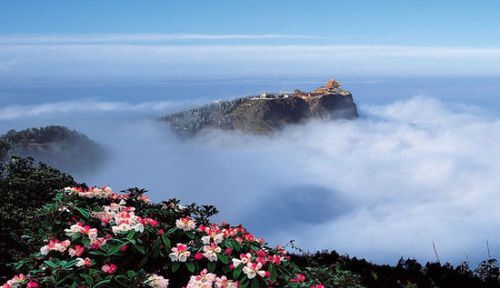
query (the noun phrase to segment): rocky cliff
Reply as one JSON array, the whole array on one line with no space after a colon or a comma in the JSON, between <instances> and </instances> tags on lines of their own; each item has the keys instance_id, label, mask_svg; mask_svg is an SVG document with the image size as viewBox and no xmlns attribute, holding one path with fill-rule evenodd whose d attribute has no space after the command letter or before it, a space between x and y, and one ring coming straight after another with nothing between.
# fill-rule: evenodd
<instances>
[{"instance_id":1,"label":"rocky cliff","mask_svg":"<svg viewBox=\"0 0 500 288\"><path fill-rule=\"evenodd\" d=\"M236 129L257 134L268 133L289 124L300 123L308 119L315 118L328 120L335 119L353 119L358 117L356 105L350 92L340 88L340 83L335 80L329 80L326 85L317 88L310 92L305 92L298 90L288 93L263 93L257 96L252 96L226 101L217 101L201 107L169 115L160 119L167 122L173 130L185 135L191 135L205 128L229 130Z\"/></svg>"}]
</instances>

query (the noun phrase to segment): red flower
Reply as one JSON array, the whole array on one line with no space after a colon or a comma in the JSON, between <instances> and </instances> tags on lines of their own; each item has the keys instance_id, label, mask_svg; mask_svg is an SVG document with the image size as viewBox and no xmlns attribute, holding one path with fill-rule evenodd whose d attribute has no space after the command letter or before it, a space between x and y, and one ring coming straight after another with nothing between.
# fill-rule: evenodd
<instances>
[{"instance_id":1,"label":"red flower","mask_svg":"<svg viewBox=\"0 0 500 288\"><path fill-rule=\"evenodd\" d=\"M118 267L114 264L111 263L103 265L101 269L104 273L108 274L112 274L116 272L117 268Z\"/></svg>"},{"instance_id":2,"label":"red flower","mask_svg":"<svg viewBox=\"0 0 500 288\"><path fill-rule=\"evenodd\" d=\"M38 283L31 281L29 283L28 282L26 287L29 288L37 288L39 287Z\"/></svg>"},{"instance_id":3,"label":"red flower","mask_svg":"<svg viewBox=\"0 0 500 288\"><path fill-rule=\"evenodd\" d=\"M291 279L290 282L302 283L303 282L307 279L306 278L305 276L301 274L298 274L297 273L296 278Z\"/></svg>"},{"instance_id":4,"label":"red flower","mask_svg":"<svg viewBox=\"0 0 500 288\"><path fill-rule=\"evenodd\" d=\"M194 257L196 260L202 260L203 258L203 254L201 253L196 253Z\"/></svg>"}]
</instances>

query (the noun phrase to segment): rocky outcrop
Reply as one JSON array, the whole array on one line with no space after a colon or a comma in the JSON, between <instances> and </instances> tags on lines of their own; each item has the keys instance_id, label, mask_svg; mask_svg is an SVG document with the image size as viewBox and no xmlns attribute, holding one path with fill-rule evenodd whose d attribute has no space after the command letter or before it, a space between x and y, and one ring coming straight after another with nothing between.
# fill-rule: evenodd
<instances>
[{"instance_id":1,"label":"rocky outcrop","mask_svg":"<svg viewBox=\"0 0 500 288\"><path fill-rule=\"evenodd\" d=\"M10 155L15 155L25 157L29 156L62 170L66 172L75 173L80 175L91 171L97 168L102 162L104 158L104 151L100 145L90 139L86 135L62 126L48 126L40 128L31 128L19 131L12 130L0 137L0 160L4 160L8 159Z\"/></svg>"},{"instance_id":2,"label":"rocky outcrop","mask_svg":"<svg viewBox=\"0 0 500 288\"><path fill-rule=\"evenodd\" d=\"M328 120L335 119L353 119L358 117L356 105L350 92L340 88L340 83L335 80L329 80L326 85L317 88L311 92L305 92L298 90L288 93L263 93L257 96L253 96L226 101L217 101L201 107L169 115L160 119L167 122L173 130L185 135L192 135L205 128L214 129L232 130L236 129L257 134L268 133L289 124L301 123L308 119L315 118Z\"/></svg>"}]
</instances>

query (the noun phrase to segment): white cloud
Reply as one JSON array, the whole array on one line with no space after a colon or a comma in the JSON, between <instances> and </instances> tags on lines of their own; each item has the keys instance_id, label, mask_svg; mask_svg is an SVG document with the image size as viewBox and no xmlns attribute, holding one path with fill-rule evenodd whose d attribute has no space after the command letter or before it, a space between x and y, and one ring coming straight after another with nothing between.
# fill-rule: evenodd
<instances>
[{"instance_id":1,"label":"white cloud","mask_svg":"<svg viewBox=\"0 0 500 288\"><path fill-rule=\"evenodd\" d=\"M92 45L88 44L78 44L57 45L53 43L41 45L34 44L20 45L8 44L0 45L0 63L15 63L8 72L0 72L4 79L51 78L63 79L68 78L88 78L97 79L119 77L130 77L159 79L182 77L260 76L281 75L285 74L306 75L376 76L443 75L500 75L500 48L411 47L397 46L298 45L133 45L129 43Z\"/></svg>"},{"instance_id":2,"label":"white cloud","mask_svg":"<svg viewBox=\"0 0 500 288\"><path fill-rule=\"evenodd\" d=\"M19 118L23 118L41 116L55 116L53 115L67 116L67 114L80 113L122 112L164 112L184 106L187 103L179 102L170 102L166 101L146 102L136 104L125 102L115 102L103 101L83 100L81 101L67 101L51 103L45 103L34 105L10 105L0 109L0 120L14 120Z\"/></svg>"},{"instance_id":3,"label":"white cloud","mask_svg":"<svg viewBox=\"0 0 500 288\"><path fill-rule=\"evenodd\" d=\"M372 106L363 110L366 118L351 122L314 122L301 126L293 126L280 133L269 136L254 136L235 133L209 132L191 141L176 140L164 134L164 126L131 125L111 138L113 142L122 143L117 149L122 156L97 178L107 177L105 181L121 188L131 185L147 186L156 199L175 197L188 201L216 204L222 212L220 219L247 225L273 242L285 242L295 238L299 246L313 250L330 248L379 262L396 262L401 256L429 260L433 260L432 241L436 244L443 261L459 262L467 255L474 261L484 260L484 240L489 239L493 251L500 249L500 218L498 193L500 186L497 176L500 171L500 149L497 144L500 140L500 121L445 105L435 99L415 98L385 106ZM148 150L136 150L132 147L148 142ZM137 140L131 143L127 138L132 133ZM118 167L128 167L126 172Z\"/></svg>"},{"instance_id":4,"label":"white cloud","mask_svg":"<svg viewBox=\"0 0 500 288\"><path fill-rule=\"evenodd\" d=\"M0 125L10 125L30 116L29 125L64 124L81 131L113 150L111 160L98 175L80 179L96 185L110 184L117 190L132 186L146 187L156 200L176 197L186 202L214 204L223 212L218 219L244 224L273 243L296 239L299 246L312 250L333 249L379 262L394 263L401 257L416 257L421 260L433 260L432 241L436 244L442 260L457 263L468 255L473 263L485 259L484 240L489 239L493 256L498 258L500 249L500 205L498 176L500 171L500 120L465 106L453 106L431 98L416 97L410 100L377 106L361 106L363 119L344 122L316 122L290 127L283 131L269 136L258 136L212 131L190 140L180 140L167 133L166 126L151 120L151 115L144 121L131 115L151 110L163 113L161 103L132 104L108 102L85 105L81 103L59 103L15 109L16 114L5 108L0 113L4 117L20 117ZM57 115L57 123L44 123L43 115ZM110 111L108 117L95 117L95 111ZM84 107L85 113L72 113ZM126 118L117 118L118 114L125 114Z\"/></svg>"},{"instance_id":5,"label":"white cloud","mask_svg":"<svg viewBox=\"0 0 500 288\"><path fill-rule=\"evenodd\" d=\"M136 34L16 34L0 35L0 44L35 44L39 45L44 44L104 44L129 42L146 43L150 42L167 41L200 40L214 41L233 40L268 40L291 39L320 39L323 37L308 35L265 34L176 34L142 33Z\"/></svg>"}]
</instances>

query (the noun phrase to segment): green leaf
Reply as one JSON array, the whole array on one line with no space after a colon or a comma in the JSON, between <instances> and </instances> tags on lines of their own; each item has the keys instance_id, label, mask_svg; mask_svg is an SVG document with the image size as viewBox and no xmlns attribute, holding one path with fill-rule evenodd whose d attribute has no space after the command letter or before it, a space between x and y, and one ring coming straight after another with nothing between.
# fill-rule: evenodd
<instances>
[{"instance_id":1,"label":"green leaf","mask_svg":"<svg viewBox=\"0 0 500 288\"><path fill-rule=\"evenodd\" d=\"M110 256L115 254L119 252L122 247L126 245L127 244L118 244L113 246L108 250L108 251L106 255L106 256Z\"/></svg>"},{"instance_id":2,"label":"green leaf","mask_svg":"<svg viewBox=\"0 0 500 288\"><path fill-rule=\"evenodd\" d=\"M90 276L86 274L80 274L81 277L84 278L85 282L88 286L91 286L94 282L93 278Z\"/></svg>"},{"instance_id":3,"label":"green leaf","mask_svg":"<svg viewBox=\"0 0 500 288\"><path fill-rule=\"evenodd\" d=\"M97 285L93 286L94 288L100 286L104 284L112 282L111 281L111 279L107 279L103 280L95 284Z\"/></svg>"},{"instance_id":4,"label":"green leaf","mask_svg":"<svg viewBox=\"0 0 500 288\"><path fill-rule=\"evenodd\" d=\"M128 270L130 271L127 271L127 276L130 278L135 278L136 276L136 272L132 270Z\"/></svg>"},{"instance_id":5,"label":"green leaf","mask_svg":"<svg viewBox=\"0 0 500 288\"><path fill-rule=\"evenodd\" d=\"M131 230L127 235L127 239L131 240L135 236L136 232L135 230Z\"/></svg>"},{"instance_id":6,"label":"green leaf","mask_svg":"<svg viewBox=\"0 0 500 288\"><path fill-rule=\"evenodd\" d=\"M242 270L241 268L236 268L235 270L234 268L233 275L233 279L237 280L238 278L239 280Z\"/></svg>"},{"instance_id":7,"label":"green leaf","mask_svg":"<svg viewBox=\"0 0 500 288\"><path fill-rule=\"evenodd\" d=\"M136 248L140 253L144 255L146 254L145 250L143 246L137 245Z\"/></svg>"},{"instance_id":8,"label":"green leaf","mask_svg":"<svg viewBox=\"0 0 500 288\"><path fill-rule=\"evenodd\" d=\"M59 265L51 261L44 261L45 264L52 268L54 268L54 269L59 267Z\"/></svg>"},{"instance_id":9,"label":"green leaf","mask_svg":"<svg viewBox=\"0 0 500 288\"><path fill-rule=\"evenodd\" d=\"M74 275L70 274L61 279L55 284L58 286L60 286L58 285L65 282L65 281L73 276Z\"/></svg>"},{"instance_id":10,"label":"green leaf","mask_svg":"<svg viewBox=\"0 0 500 288\"><path fill-rule=\"evenodd\" d=\"M231 239L231 244L234 248L236 251L240 251L241 249L241 247L239 243L233 239Z\"/></svg>"},{"instance_id":11,"label":"green leaf","mask_svg":"<svg viewBox=\"0 0 500 288\"><path fill-rule=\"evenodd\" d=\"M84 218L89 219L90 217L90 216L89 212L84 209L78 207L74 208L79 212L80 212L80 213Z\"/></svg>"},{"instance_id":12,"label":"green leaf","mask_svg":"<svg viewBox=\"0 0 500 288\"><path fill-rule=\"evenodd\" d=\"M270 265L269 270L270 274L270 278L273 282L274 281L277 279L278 273L277 275L277 271L274 266L275 265Z\"/></svg>"},{"instance_id":13,"label":"green leaf","mask_svg":"<svg viewBox=\"0 0 500 288\"><path fill-rule=\"evenodd\" d=\"M224 241L224 245L226 248L230 248L233 249L233 247L230 241Z\"/></svg>"},{"instance_id":14,"label":"green leaf","mask_svg":"<svg viewBox=\"0 0 500 288\"><path fill-rule=\"evenodd\" d=\"M161 241L159 236L158 238L155 242L155 244L153 248L153 257L158 257L160 252L160 245Z\"/></svg>"},{"instance_id":15,"label":"green leaf","mask_svg":"<svg viewBox=\"0 0 500 288\"><path fill-rule=\"evenodd\" d=\"M148 262L149 258L148 256L144 256L142 260L140 262L138 266L139 267L143 267Z\"/></svg>"},{"instance_id":16,"label":"green leaf","mask_svg":"<svg viewBox=\"0 0 500 288\"><path fill-rule=\"evenodd\" d=\"M167 250L171 248L171 242L167 236L168 235L163 234L161 237L162 241L165 246Z\"/></svg>"},{"instance_id":17,"label":"green leaf","mask_svg":"<svg viewBox=\"0 0 500 288\"><path fill-rule=\"evenodd\" d=\"M239 288L247 288L249 285L249 279L245 277L240 283L240 284Z\"/></svg>"},{"instance_id":18,"label":"green leaf","mask_svg":"<svg viewBox=\"0 0 500 288\"><path fill-rule=\"evenodd\" d=\"M228 259L226 255L224 254L218 254L218 258L222 263L227 264L228 264Z\"/></svg>"},{"instance_id":19,"label":"green leaf","mask_svg":"<svg viewBox=\"0 0 500 288\"><path fill-rule=\"evenodd\" d=\"M215 271L216 267L216 263L214 262L208 262L207 267L209 272L211 272L211 273Z\"/></svg>"},{"instance_id":20,"label":"green leaf","mask_svg":"<svg viewBox=\"0 0 500 288\"><path fill-rule=\"evenodd\" d=\"M251 288L260 288L261 286L260 282L257 278L253 278L255 279L252 279L251 284Z\"/></svg>"},{"instance_id":21,"label":"green leaf","mask_svg":"<svg viewBox=\"0 0 500 288\"><path fill-rule=\"evenodd\" d=\"M63 269L68 269L72 267L78 263L78 260L73 260L71 261L70 261L66 263L63 265Z\"/></svg>"},{"instance_id":22,"label":"green leaf","mask_svg":"<svg viewBox=\"0 0 500 288\"><path fill-rule=\"evenodd\" d=\"M173 262L171 268L172 272L175 273L180 267L180 263L178 262Z\"/></svg>"},{"instance_id":23,"label":"green leaf","mask_svg":"<svg viewBox=\"0 0 500 288\"><path fill-rule=\"evenodd\" d=\"M170 229L166 232L166 235L169 235L173 233L179 229L176 227L174 227Z\"/></svg>"},{"instance_id":24,"label":"green leaf","mask_svg":"<svg viewBox=\"0 0 500 288\"><path fill-rule=\"evenodd\" d=\"M186 267L188 270L189 271L192 273L195 271L195 267L194 263L190 262L186 262Z\"/></svg>"},{"instance_id":25,"label":"green leaf","mask_svg":"<svg viewBox=\"0 0 500 288\"><path fill-rule=\"evenodd\" d=\"M123 275L118 275L114 277L115 280L124 287L128 287L131 285L127 285L128 280L127 276Z\"/></svg>"}]
</instances>

